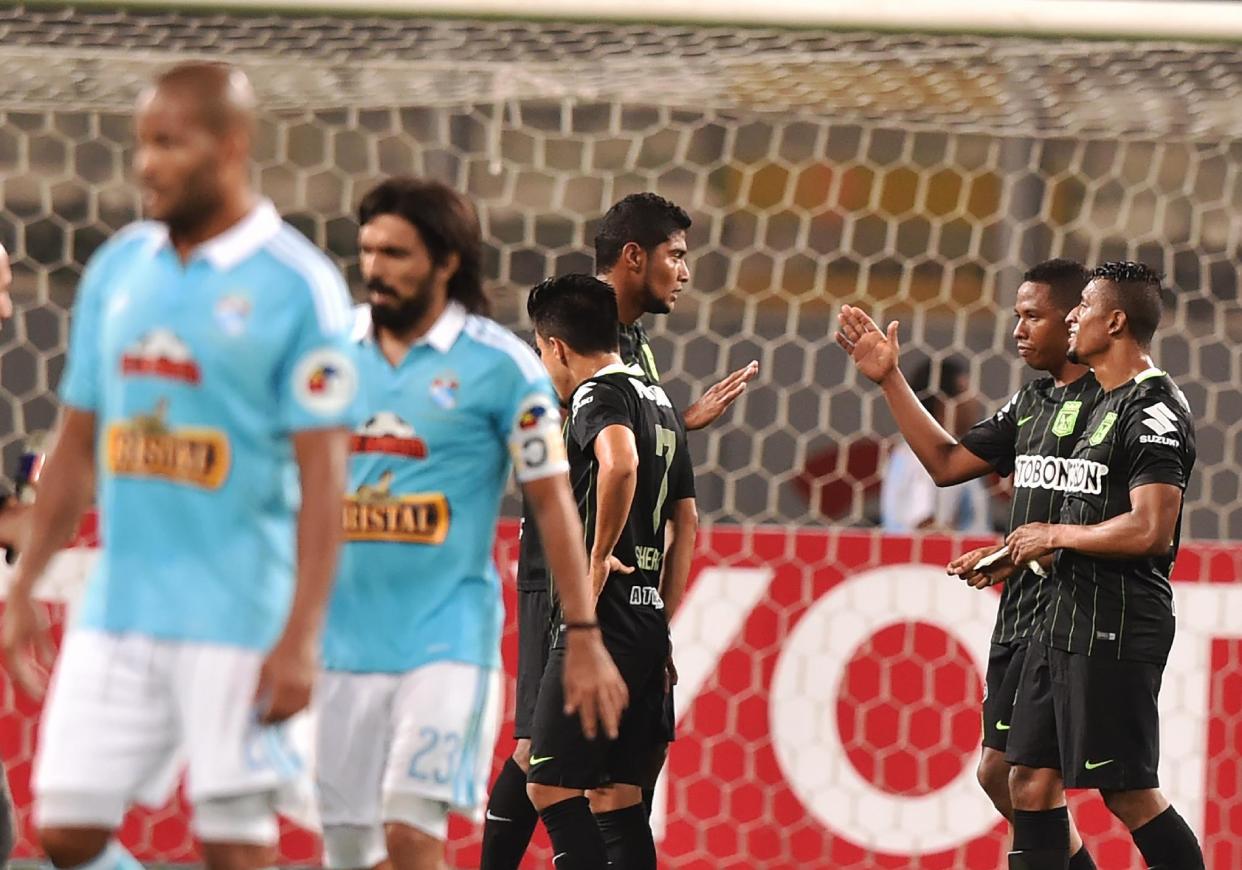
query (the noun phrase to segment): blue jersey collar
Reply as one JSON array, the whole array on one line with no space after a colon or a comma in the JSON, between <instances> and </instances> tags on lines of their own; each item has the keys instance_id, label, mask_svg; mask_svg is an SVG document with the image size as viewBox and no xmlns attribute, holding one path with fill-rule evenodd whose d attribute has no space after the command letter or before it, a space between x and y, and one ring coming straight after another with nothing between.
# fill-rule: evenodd
<instances>
[{"instance_id":1,"label":"blue jersey collar","mask_svg":"<svg viewBox=\"0 0 1242 870\"><path fill-rule=\"evenodd\" d=\"M228 229L198 246L192 251L190 259L204 258L215 268L220 271L231 269L258 251L278 234L282 227L282 221L273 203L265 198L260 200L248 215ZM167 226L160 223L153 239L153 249L161 248L170 244Z\"/></svg>"},{"instance_id":2,"label":"blue jersey collar","mask_svg":"<svg viewBox=\"0 0 1242 870\"><path fill-rule=\"evenodd\" d=\"M464 307L458 301L450 300L441 314L426 334L414 343L414 347L425 344L430 346L442 354L447 352L453 347L465 326L468 316ZM374 335L370 305L364 304L356 307L352 337L355 342L366 344L374 342Z\"/></svg>"}]
</instances>

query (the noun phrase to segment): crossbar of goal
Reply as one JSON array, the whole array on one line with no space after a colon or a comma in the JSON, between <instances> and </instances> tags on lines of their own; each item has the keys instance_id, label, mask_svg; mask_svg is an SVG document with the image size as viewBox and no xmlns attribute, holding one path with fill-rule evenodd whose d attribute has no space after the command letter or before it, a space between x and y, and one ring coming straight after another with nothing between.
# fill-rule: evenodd
<instances>
[{"instance_id":1,"label":"crossbar of goal","mask_svg":"<svg viewBox=\"0 0 1242 870\"><path fill-rule=\"evenodd\" d=\"M288 11L359 15L369 14L680 23L842 29L873 29L915 32L1003 33L1048 37L1061 36L1228 41L1242 41L1242 4L1220 0L1007 0L881 0L763 0L683 0L673 5L664 0L523 0L519 5L510 0L126 0L125 6L268 12ZM115 0L84 0L80 6L116 6Z\"/></svg>"}]
</instances>

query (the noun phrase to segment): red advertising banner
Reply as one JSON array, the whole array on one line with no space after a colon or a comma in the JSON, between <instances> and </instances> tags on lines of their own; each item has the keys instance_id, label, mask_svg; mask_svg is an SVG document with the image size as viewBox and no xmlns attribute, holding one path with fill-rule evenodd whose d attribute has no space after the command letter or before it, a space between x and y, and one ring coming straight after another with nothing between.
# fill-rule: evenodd
<instances>
[{"instance_id":1,"label":"red advertising banner","mask_svg":"<svg viewBox=\"0 0 1242 870\"><path fill-rule=\"evenodd\" d=\"M945 562L974 542L942 537L885 536L877 532L717 527L702 534L689 592L672 629L680 680L677 699L679 728L653 815L663 866L701 870L840 868L997 868L1007 849L1005 827L976 783L983 676L997 597L994 591L979 592L944 574ZM1162 788L1198 832L1211 870L1242 867L1242 583L1242 545L1186 544L1174 569L1179 630L1161 693ZM5 678L0 705L0 744L23 825L19 856L35 855L30 824L29 776L39 707L16 694ZM127 820L122 839L145 861L186 862L196 857L182 804L135 810ZM1100 868L1142 867L1126 833L1093 794L1070 798L1080 828ZM88 548L66 552L52 571L50 597L71 600L91 559ZM453 822L450 865L477 867L479 830L462 819ZM319 859L315 835L288 827L282 842L283 863L314 863ZM496 550L511 616L517 526L505 523ZM502 645L508 673L512 674L517 639L510 619ZM526 866L550 866L546 844L538 834ZM513 747L507 720L497 747L497 767ZM65 605L56 603L52 615L62 619ZM512 682L505 709L512 713Z\"/></svg>"}]
</instances>

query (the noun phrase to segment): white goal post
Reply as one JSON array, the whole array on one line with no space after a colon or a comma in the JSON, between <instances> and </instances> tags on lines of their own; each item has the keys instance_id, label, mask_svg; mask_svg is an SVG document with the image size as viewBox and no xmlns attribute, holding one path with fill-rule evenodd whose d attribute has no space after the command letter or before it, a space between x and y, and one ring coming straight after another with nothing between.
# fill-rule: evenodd
<instances>
[{"instance_id":1,"label":"white goal post","mask_svg":"<svg viewBox=\"0 0 1242 870\"><path fill-rule=\"evenodd\" d=\"M129 6L272 10L361 14L520 18L577 21L672 22L692 24L870 29L922 32L1009 33L1048 37L1065 36L1229 40L1242 40L1242 5L1218 0L996 0L794 0L683 0L671 4L663 0L413 0L167 0L130 0ZM109 5L106 0L87 0L83 5Z\"/></svg>"}]
</instances>

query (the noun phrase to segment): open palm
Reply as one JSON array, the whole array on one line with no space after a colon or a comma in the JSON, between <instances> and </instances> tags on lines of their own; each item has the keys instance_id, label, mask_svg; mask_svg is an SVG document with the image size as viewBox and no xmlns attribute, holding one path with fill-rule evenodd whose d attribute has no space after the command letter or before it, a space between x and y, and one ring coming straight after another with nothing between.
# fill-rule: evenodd
<instances>
[{"instance_id":1,"label":"open palm","mask_svg":"<svg viewBox=\"0 0 1242 870\"><path fill-rule=\"evenodd\" d=\"M845 349L861 373L874 382L879 383L896 369L900 351L897 332L899 327L896 321L890 323L886 334L882 332L872 318L859 308L847 305L842 307L839 317L839 328L835 336L837 343Z\"/></svg>"}]
</instances>

